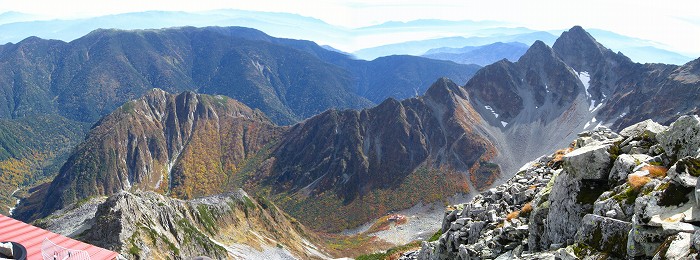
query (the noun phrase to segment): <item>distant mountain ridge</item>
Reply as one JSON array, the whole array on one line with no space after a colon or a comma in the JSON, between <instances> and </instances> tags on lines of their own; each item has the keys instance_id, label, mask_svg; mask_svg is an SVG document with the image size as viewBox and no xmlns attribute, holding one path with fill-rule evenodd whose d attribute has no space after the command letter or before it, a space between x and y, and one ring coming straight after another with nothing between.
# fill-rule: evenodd
<instances>
[{"instance_id":1,"label":"distant mountain ridge","mask_svg":"<svg viewBox=\"0 0 700 260\"><path fill-rule=\"evenodd\" d=\"M198 27L215 26L237 26L255 28L275 37L311 40L324 45L329 45L341 50L358 53L358 57L365 59L372 59L383 56L407 54L420 55L431 48L448 47L461 47L469 45L481 45L504 41L518 41L530 46L536 39L551 45L554 39L554 34L559 34L564 30L538 31L498 21L451 21L435 19L428 19L403 22L391 21L376 25L354 28L335 26L314 18L287 13L251 11L227 9L196 12L162 11L150 11L118 14L86 18L61 20L62 19L46 20L27 14L9 12L0 15L0 43L11 42L16 43L30 36L37 36L41 38L71 41L99 28L129 29L158 29L172 27L194 26ZM602 30L593 29L589 32L610 48L624 53L635 61L644 63L649 62L669 63L678 65L688 62L691 58L665 49L669 48L654 42L633 38ZM440 38L443 43L417 51L401 43ZM453 45L447 39L455 36L462 38L479 37L493 38L486 42L476 42ZM523 38L510 37L517 35L524 35L533 34Z\"/></svg>"},{"instance_id":2,"label":"distant mountain ridge","mask_svg":"<svg viewBox=\"0 0 700 260\"><path fill-rule=\"evenodd\" d=\"M26 83L16 82L17 87L4 91L1 99L8 101L0 112L0 116L17 118L27 114L57 113L70 119L90 122L109 112L125 101L141 96L148 88L159 87L169 91L197 90L202 93L223 94L233 97L251 106L262 110L276 122L289 124L331 108L362 108L373 104L366 99L381 100L387 97L404 98L415 95L414 88L425 88L424 84L442 76L465 80L479 67L460 65L414 57L390 59L378 66L374 63L354 60L345 55L326 50L311 42L305 41L273 38L257 30L237 27L225 28L214 27L201 29L189 27L162 30L121 31L117 30L98 30L70 43L29 38L19 43L3 46L0 61L1 80L6 88L13 85L13 77L22 77ZM382 86L390 77L405 78L401 71L383 72L398 65L409 63L422 67L420 76L414 81L403 81L408 86ZM363 88L373 88L376 94L365 97L361 96ZM381 72L382 78L366 73L369 66L372 72ZM409 95L396 89L403 87L411 90Z\"/></svg>"},{"instance_id":3,"label":"distant mountain ridge","mask_svg":"<svg viewBox=\"0 0 700 260\"><path fill-rule=\"evenodd\" d=\"M508 35L481 36L465 37L458 36L424 40L419 40L385 45L363 49L356 51L353 54L362 59L371 59L392 54L422 55L432 49L445 47L450 48L461 48L467 46L477 46L486 45L498 42L517 42L529 45L539 40L552 45L557 37L547 32L532 31Z\"/></svg>"},{"instance_id":4,"label":"distant mountain ridge","mask_svg":"<svg viewBox=\"0 0 700 260\"><path fill-rule=\"evenodd\" d=\"M527 50L529 46L518 42L505 43L499 42L481 46L467 46L459 48L448 48L446 47L428 50L425 54L421 55L424 57L441 60L448 60L463 64L476 64L482 66L488 65L503 59L506 59L510 61L517 61Z\"/></svg>"}]
</instances>

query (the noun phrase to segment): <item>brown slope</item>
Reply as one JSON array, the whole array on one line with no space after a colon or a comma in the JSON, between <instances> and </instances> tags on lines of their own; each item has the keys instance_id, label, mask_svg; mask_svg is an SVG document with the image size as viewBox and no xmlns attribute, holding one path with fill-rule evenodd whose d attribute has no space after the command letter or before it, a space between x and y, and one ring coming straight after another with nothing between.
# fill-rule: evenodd
<instances>
[{"instance_id":1,"label":"brown slope","mask_svg":"<svg viewBox=\"0 0 700 260\"><path fill-rule=\"evenodd\" d=\"M253 178L258 178L253 182L249 182L246 188L262 192L268 192L288 212L312 227L332 231L337 231L360 224L391 211L410 207L420 202L430 202L447 198L457 193L467 193L472 186L483 190L500 174L498 167L487 162L495 155L495 149L489 141L475 132L481 120L470 106L465 92L454 83L444 78L434 83L424 96L400 101L389 99L375 108L358 111L329 111L296 125L283 135L282 140L274 149L264 165Z\"/></svg>"},{"instance_id":2,"label":"brown slope","mask_svg":"<svg viewBox=\"0 0 700 260\"><path fill-rule=\"evenodd\" d=\"M85 142L78 146L49 187L41 206L24 204L19 210L18 217L26 219L43 216L82 199L99 195L108 195L124 190L152 190L164 192L183 198L222 193L226 190L226 184L244 161L281 133L283 129L272 124L263 114L229 98L218 96L199 95L190 92L174 95L155 89L140 99L128 102L111 114L99 121L90 132Z\"/></svg>"}]
</instances>

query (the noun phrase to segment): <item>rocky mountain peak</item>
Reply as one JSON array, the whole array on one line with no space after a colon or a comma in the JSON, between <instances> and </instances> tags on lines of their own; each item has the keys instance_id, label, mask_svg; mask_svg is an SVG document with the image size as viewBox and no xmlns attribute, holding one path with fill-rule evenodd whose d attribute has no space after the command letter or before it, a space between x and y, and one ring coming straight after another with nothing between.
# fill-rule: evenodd
<instances>
[{"instance_id":1,"label":"rocky mountain peak","mask_svg":"<svg viewBox=\"0 0 700 260\"><path fill-rule=\"evenodd\" d=\"M449 79L444 77L439 79L434 83L431 86L425 93L424 98L439 101L443 103L449 99L451 99L451 95L457 95L464 98L464 96L459 86Z\"/></svg>"},{"instance_id":2,"label":"rocky mountain peak","mask_svg":"<svg viewBox=\"0 0 700 260\"><path fill-rule=\"evenodd\" d=\"M543 42L538 40L539 41L534 42L524 55L520 57L517 63L522 67L526 68L529 67L536 66L540 67L544 65L541 64L552 63L556 64L558 63L563 64L554 51L554 50Z\"/></svg>"},{"instance_id":3,"label":"rocky mountain peak","mask_svg":"<svg viewBox=\"0 0 700 260\"><path fill-rule=\"evenodd\" d=\"M570 66L577 71L593 71L597 64L603 61L606 55L614 55L614 53L600 44L587 32L581 26L573 26L570 30L563 32L561 36L557 39L553 46L553 50Z\"/></svg>"}]
</instances>

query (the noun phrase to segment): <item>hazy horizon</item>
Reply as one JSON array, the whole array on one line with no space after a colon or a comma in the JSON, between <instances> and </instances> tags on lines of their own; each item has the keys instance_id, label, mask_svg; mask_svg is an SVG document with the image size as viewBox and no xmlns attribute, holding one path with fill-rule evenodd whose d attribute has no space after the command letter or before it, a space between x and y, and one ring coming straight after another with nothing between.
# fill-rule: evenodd
<instances>
[{"instance_id":1,"label":"hazy horizon","mask_svg":"<svg viewBox=\"0 0 700 260\"><path fill-rule=\"evenodd\" d=\"M195 2L187 1L170 1L160 0L144 2L131 0L123 1L95 1L79 0L55 2L46 0L28 1L12 1L0 0L0 13L17 12L31 15L33 20L90 18L98 16L148 11L173 11L196 12L223 9L289 13L318 19L328 24L350 29L381 24L394 21L405 22L418 20L435 19L451 21L494 21L502 23L507 27L525 27L533 30L550 31L561 31L577 25L587 28L603 29L623 35L652 41L669 50L696 57L700 55L700 13L695 12L700 9L700 1L684 0L671 3L628 1L617 1L613 2L598 0L585 2L563 1L552 2L543 0L527 1L513 1L497 0L474 3L454 0L428 2L415 0L403 1L399 3L386 0L375 1L355 0L333 1L306 1L302 4L294 1L237 1L233 2L205 0Z\"/></svg>"}]
</instances>

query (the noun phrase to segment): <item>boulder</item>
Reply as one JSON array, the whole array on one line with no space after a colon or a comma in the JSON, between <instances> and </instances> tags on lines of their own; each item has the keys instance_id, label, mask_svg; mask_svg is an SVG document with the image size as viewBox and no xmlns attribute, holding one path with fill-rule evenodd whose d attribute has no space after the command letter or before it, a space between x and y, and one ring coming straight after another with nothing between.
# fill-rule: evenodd
<instances>
[{"instance_id":1,"label":"boulder","mask_svg":"<svg viewBox=\"0 0 700 260\"><path fill-rule=\"evenodd\" d=\"M700 155L700 118L696 114L691 116L682 116L672 124L668 129L657 134L657 139L663 148L667 155L677 158L683 158L688 156L697 157Z\"/></svg>"},{"instance_id":2,"label":"boulder","mask_svg":"<svg viewBox=\"0 0 700 260\"><path fill-rule=\"evenodd\" d=\"M610 154L608 151L611 146L610 144L604 144L602 145L598 145L586 146L575 150L569 153L564 156L564 170L579 179L607 179L611 167L610 158Z\"/></svg>"},{"instance_id":3,"label":"boulder","mask_svg":"<svg viewBox=\"0 0 700 260\"><path fill-rule=\"evenodd\" d=\"M697 182L698 176L700 176L700 160L692 157L686 157L679 160L668 170L667 174L669 178L676 183L681 185L685 187L695 187Z\"/></svg>"},{"instance_id":4,"label":"boulder","mask_svg":"<svg viewBox=\"0 0 700 260\"><path fill-rule=\"evenodd\" d=\"M546 223L544 236L548 237L550 243L566 243L574 238L577 231L577 226L570 223L579 223L583 215L593 210L593 204L603 192L608 189L608 175L611 165L609 152L610 144L586 146L575 150L564 156L564 169L556 178L549 196L549 210Z\"/></svg>"},{"instance_id":5,"label":"boulder","mask_svg":"<svg viewBox=\"0 0 700 260\"><path fill-rule=\"evenodd\" d=\"M626 245L629 231L632 229L632 223L593 214L586 214L581 221L581 225L578 229L575 239L577 243L582 243L602 252L606 252L619 257L625 257Z\"/></svg>"},{"instance_id":6,"label":"boulder","mask_svg":"<svg viewBox=\"0 0 700 260\"><path fill-rule=\"evenodd\" d=\"M452 222L456 220L459 212L460 211L455 209L450 211L449 210L445 212L445 215L443 219L442 225L442 229L441 229L443 233L448 232L446 231L450 230Z\"/></svg>"},{"instance_id":7,"label":"boulder","mask_svg":"<svg viewBox=\"0 0 700 260\"><path fill-rule=\"evenodd\" d=\"M478 221L470 223L468 231L467 241L470 245L474 243L479 239L481 232L486 225L486 222L481 221Z\"/></svg>"},{"instance_id":8,"label":"boulder","mask_svg":"<svg viewBox=\"0 0 700 260\"><path fill-rule=\"evenodd\" d=\"M655 139L657 134L667 129L667 127L661 125L649 119L627 127L620 131L620 135L624 137L641 138L647 137L645 138Z\"/></svg>"},{"instance_id":9,"label":"boulder","mask_svg":"<svg viewBox=\"0 0 700 260\"><path fill-rule=\"evenodd\" d=\"M633 169L637 166L646 161L651 159L653 157L643 154L621 154L615 161L610 172L609 177L610 181L614 183L621 183L627 180L627 175L633 172Z\"/></svg>"},{"instance_id":10,"label":"boulder","mask_svg":"<svg viewBox=\"0 0 700 260\"><path fill-rule=\"evenodd\" d=\"M549 196L549 208L544 227L544 236L550 241L540 241L545 243L558 244L565 243L567 239L573 238L577 230L577 226L570 223L579 223L582 215L586 210L583 206L577 202L577 196L580 190L581 184L581 180L564 170L556 179L555 183Z\"/></svg>"},{"instance_id":11,"label":"boulder","mask_svg":"<svg viewBox=\"0 0 700 260\"><path fill-rule=\"evenodd\" d=\"M628 257L633 258L643 256L651 257L655 254L657 249L669 234L665 234L662 228L640 225L634 225L628 236L627 245L627 253Z\"/></svg>"},{"instance_id":12,"label":"boulder","mask_svg":"<svg viewBox=\"0 0 700 260\"><path fill-rule=\"evenodd\" d=\"M674 260L689 259L693 258L691 256L692 234L688 233L679 233L675 235L669 236L658 251L659 251L654 257L654 259L661 259Z\"/></svg>"},{"instance_id":13,"label":"boulder","mask_svg":"<svg viewBox=\"0 0 700 260\"><path fill-rule=\"evenodd\" d=\"M591 132L587 131L578 134L579 138L574 141L574 147L579 148L587 146L592 146L606 144L611 144L618 141L622 141L622 137L616 133L612 132L611 130L604 126L599 126Z\"/></svg>"},{"instance_id":14,"label":"boulder","mask_svg":"<svg viewBox=\"0 0 700 260\"><path fill-rule=\"evenodd\" d=\"M612 218L629 222L634 212L634 203L627 204L627 199L623 200L618 200L617 198L613 198L617 193L613 193L609 191L602 194L599 198L594 204L593 214L604 216Z\"/></svg>"}]
</instances>

